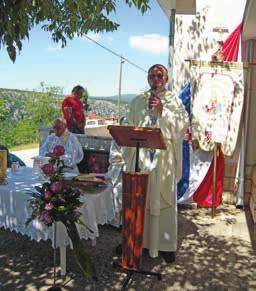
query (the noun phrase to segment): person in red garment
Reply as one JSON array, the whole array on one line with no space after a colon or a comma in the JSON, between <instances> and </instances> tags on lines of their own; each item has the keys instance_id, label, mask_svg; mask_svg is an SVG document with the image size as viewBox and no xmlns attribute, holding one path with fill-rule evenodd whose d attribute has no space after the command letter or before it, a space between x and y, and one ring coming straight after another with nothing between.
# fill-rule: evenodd
<instances>
[{"instance_id":1,"label":"person in red garment","mask_svg":"<svg viewBox=\"0 0 256 291\"><path fill-rule=\"evenodd\" d=\"M84 88L82 86L78 85L72 89L72 93L63 100L62 105L62 112L67 124L67 128L70 132L80 134L84 134L85 119L84 112L84 106L81 100L82 97L84 92Z\"/></svg>"}]
</instances>

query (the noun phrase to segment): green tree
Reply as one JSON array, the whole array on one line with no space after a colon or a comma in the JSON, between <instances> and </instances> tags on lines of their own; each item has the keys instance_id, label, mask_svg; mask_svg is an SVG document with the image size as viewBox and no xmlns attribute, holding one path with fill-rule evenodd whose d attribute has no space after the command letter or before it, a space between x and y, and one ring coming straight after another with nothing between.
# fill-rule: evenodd
<instances>
[{"instance_id":1,"label":"green tree","mask_svg":"<svg viewBox=\"0 0 256 291\"><path fill-rule=\"evenodd\" d=\"M81 101L83 102L84 106L84 111L87 112L89 108L89 102L88 104L89 95L88 90L85 88Z\"/></svg>"},{"instance_id":2,"label":"green tree","mask_svg":"<svg viewBox=\"0 0 256 291\"><path fill-rule=\"evenodd\" d=\"M54 42L60 42L63 48L66 44L68 39L73 39L76 35L80 36L92 31L97 33L103 31L107 32L116 30L120 25L109 18L116 12L116 0L0 0L0 49L2 46L6 47L9 56L14 63L17 52L22 51L22 41L29 37L29 33L34 26L40 24L43 30L50 32ZM134 6L143 13L149 9L149 0L123 0L129 7Z\"/></svg>"},{"instance_id":3,"label":"green tree","mask_svg":"<svg viewBox=\"0 0 256 291\"><path fill-rule=\"evenodd\" d=\"M42 82L38 91L33 93L29 98L27 102L25 110L26 114L25 119L30 121L30 123L34 125L38 128L43 125L51 125L54 119L61 116L61 104L63 93L62 88L58 87L48 86L43 82Z\"/></svg>"},{"instance_id":4,"label":"green tree","mask_svg":"<svg viewBox=\"0 0 256 291\"><path fill-rule=\"evenodd\" d=\"M22 110L22 117L15 119L13 115L11 117L7 115L5 120L0 120L0 144L4 144L8 147L12 147L17 145L21 145L38 142L39 138L39 134L38 132L40 127L46 125L52 125L53 120L61 115L61 105L63 93L62 88L58 87L49 86L42 82L39 88L36 89L37 91L27 93L24 109ZM19 104L16 104L15 99L19 100L20 98L19 94L7 100L0 98L0 114L1 116L1 108L5 108L6 106L1 106L1 104L6 104L8 106L8 100L14 101L13 105L23 107L23 103ZM15 112L21 113L16 107ZM23 96L24 92L19 93ZM1 100L6 102L2 103Z\"/></svg>"},{"instance_id":5,"label":"green tree","mask_svg":"<svg viewBox=\"0 0 256 291\"><path fill-rule=\"evenodd\" d=\"M7 113L7 105L6 100L2 99L0 99L0 122L4 121L6 119Z\"/></svg>"}]
</instances>

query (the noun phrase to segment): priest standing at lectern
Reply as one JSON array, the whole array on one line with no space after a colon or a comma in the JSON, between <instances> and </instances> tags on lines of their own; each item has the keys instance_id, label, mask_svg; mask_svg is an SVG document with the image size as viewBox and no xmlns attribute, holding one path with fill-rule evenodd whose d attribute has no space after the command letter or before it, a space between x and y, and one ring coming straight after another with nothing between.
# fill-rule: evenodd
<instances>
[{"instance_id":1,"label":"priest standing at lectern","mask_svg":"<svg viewBox=\"0 0 256 291\"><path fill-rule=\"evenodd\" d=\"M160 253L167 263L175 261L175 253L177 249L177 213L176 186L181 177L182 167L182 143L185 131L188 125L188 116L178 96L167 90L165 87L168 81L168 71L163 65L157 64L151 67L148 71L148 81L150 90L134 98L131 103L130 110L127 117L128 124L140 127L157 127L161 129L167 149L165 150L157 150L142 148L140 150L140 170L149 174L149 180L145 214L143 244L143 248L148 248L150 257L157 257ZM125 147L123 156L126 166L126 171L133 171L135 163L135 148Z\"/></svg>"}]
</instances>

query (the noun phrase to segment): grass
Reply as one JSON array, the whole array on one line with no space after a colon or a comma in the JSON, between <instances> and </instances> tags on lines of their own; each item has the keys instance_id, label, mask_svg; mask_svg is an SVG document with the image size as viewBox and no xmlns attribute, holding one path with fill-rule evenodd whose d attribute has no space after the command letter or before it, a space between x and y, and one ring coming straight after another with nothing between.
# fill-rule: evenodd
<instances>
[{"instance_id":1,"label":"grass","mask_svg":"<svg viewBox=\"0 0 256 291\"><path fill-rule=\"evenodd\" d=\"M17 151L29 149L38 148L39 146L39 144L37 143L30 143L32 144L21 145L13 147L8 150L13 151Z\"/></svg>"}]
</instances>

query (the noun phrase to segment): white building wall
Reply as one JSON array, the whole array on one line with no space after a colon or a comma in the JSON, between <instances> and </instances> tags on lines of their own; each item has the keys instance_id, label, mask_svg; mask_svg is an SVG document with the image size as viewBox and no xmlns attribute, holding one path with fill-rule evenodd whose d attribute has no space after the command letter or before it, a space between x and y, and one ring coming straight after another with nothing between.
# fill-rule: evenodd
<instances>
[{"instance_id":1,"label":"white building wall","mask_svg":"<svg viewBox=\"0 0 256 291\"><path fill-rule=\"evenodd\" d=\"M188 63L185 62L185 59L192 59L210 61L211 59L211 55L217 50L218 46L217 41L220 40L220 35L212 30L216 27L223 27L229 29L229 33L225 33L222 37L223 40L241 23L242 19L246 0L197 0L196 5L197 11L196 15L180 15L176 14L174 45L173 82L174 90L178 92L190 78L190 72Z\"/></svg>"}]
</instances>

